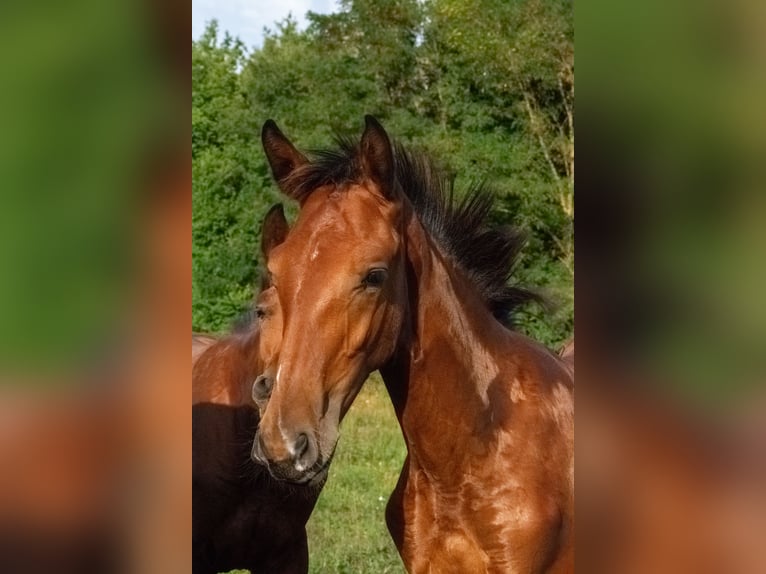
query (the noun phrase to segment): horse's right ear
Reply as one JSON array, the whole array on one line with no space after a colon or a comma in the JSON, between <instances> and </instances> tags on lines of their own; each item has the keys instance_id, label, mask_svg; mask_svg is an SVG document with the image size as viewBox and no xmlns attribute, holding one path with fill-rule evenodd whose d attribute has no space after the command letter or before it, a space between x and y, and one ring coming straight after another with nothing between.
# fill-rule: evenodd
<instances>
[{"instance_id":1,"label":"horse's right ear","mask_svg":"<svg viewBox=\"0 0 766 574\"><path fill-rule=\"evenodd\" d=\"M263 147L273 175L281 190L289 196L288 191L283 184L284 180L297 168L309 162L307 158L295 148L292 144L284 135L273 120L269 119L264 123L261 135Z\"/></svg>"},{"instance_id":2,"label":"horse's right ear","mask_svg":"<svg viewBox=\"0 0 766 574\"><path fill-rule=\"evenodd\" d=\"M289 227L285 217L282 204L276 204L270 208L265 217L262 228L261 249L263 256L267 261L271 251L285 240L289 231Z\"/></svg>"}]
</instances>

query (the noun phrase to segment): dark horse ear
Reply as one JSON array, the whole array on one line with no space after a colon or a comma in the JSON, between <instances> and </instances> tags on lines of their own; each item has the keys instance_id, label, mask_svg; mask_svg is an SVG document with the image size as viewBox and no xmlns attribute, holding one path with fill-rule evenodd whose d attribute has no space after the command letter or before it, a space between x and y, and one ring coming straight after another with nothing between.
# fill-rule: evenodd
<instances>
[{"instance_id":1,"label":"dark horse ear","mask_svg":"<svg viewBox=\"0 0 766 574\"><path fill-rule=\"evenodd\" d=\"M283 182L295 169L309 162L307 158L296 149L292 144L284 135L273 120L269 119L264 123L261 135L263 147L274 177L281 190L289 196L288 190L284 187Z\"/></svg>"},{"instance_id":2,"label":"dark horse ear","mask_svg":"<svg viewBox=\"0 0 766 574\"><path fill-rule=\"evenodd\" d=\"M391 142L385 130L379 122L371 115L365 115L366 126L361 141L361 154L365 171L380 188L383 194L390 198L393 196L394 176L394 163Z\"/></svg>"},{"instance_id":3,"label":"dark horse ear","mask_svg":"<svg viewBox=\"0 0 766 574\"><path fill-rule=\"evenodd\" d=\"M270 208L265 217L262 228L261 249L264 258L268 260L270 252L284 241L289 231L289 227L285 217L282 204L276 204Z\"/></svg>"}]
</instances>

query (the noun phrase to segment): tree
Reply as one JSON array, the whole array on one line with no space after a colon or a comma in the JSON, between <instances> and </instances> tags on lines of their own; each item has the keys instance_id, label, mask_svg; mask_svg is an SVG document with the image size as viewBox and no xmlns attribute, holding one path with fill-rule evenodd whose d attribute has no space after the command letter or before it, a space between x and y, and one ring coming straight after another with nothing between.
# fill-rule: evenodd
<instances>
[{"instance_id":1,"label":"tree","mask_svg":"<svg viewBox=\"0 0 766 574\"><path fill-rule=\"evenodd\" d=\"M257 275L254 255L259 223L270 203L283 201L270 181L258 135L263 121L273 117L300 146L309 149L329 145L334 132L358 134L365 113L375 113L398 140L424 150L456 177L459 190L480 179L492 183L497 191L496 224L515 224L527 230L530 239L515 278L522 284L542 287L559 305L552 317L540 309L531 309L521 319L521 329L554 346L570 336L573 326L573 220L574 132L572 116L574 84L572 4L561 0L381 0L342 0L336 14L308 14L309 27L304 32L288 17L267 34L262 47L247 55L240 42L227 36L219 42L214 22L193 46L194 285L194 325L196 329L220 330L248 305Z\"/></svg>"}]
</instances>

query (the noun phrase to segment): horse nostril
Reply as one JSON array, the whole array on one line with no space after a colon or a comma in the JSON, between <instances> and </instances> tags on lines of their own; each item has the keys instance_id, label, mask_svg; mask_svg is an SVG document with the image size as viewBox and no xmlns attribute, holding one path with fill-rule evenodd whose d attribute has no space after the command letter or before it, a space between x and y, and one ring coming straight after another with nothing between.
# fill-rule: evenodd
<instances>
[{"instance_id":1,"label":"horse nostril","mask_svg":"<svg viewBox=\"0 0 766 574\"><path fill-rule=\"evenodd\" d=\"M273 379L264 375L259 375L254 381L252 389L252 399L257 402L269 399L273 385Z\"/></svg>"},{"instance_id":2,"label":"horse nostril","mask_svg":"<svg viewBox=\"0 0 766 574\"><path fill-rule=\"evenodd\" d=\"M309 442L308 437L305 433L301 433L297 438L294 444L294 450L295 448L294 457L297 461L299 459L307 452Z\"/></svg>"}]
</instances>

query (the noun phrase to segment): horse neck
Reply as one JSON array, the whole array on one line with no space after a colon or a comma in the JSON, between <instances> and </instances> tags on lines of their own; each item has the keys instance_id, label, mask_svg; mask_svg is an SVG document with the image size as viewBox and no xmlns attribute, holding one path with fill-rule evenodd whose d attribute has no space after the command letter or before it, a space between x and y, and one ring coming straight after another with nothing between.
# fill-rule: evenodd
<instances>
[{"instance_id":1,"label":"horse neck","mask_svg":"<svg viewBox=\"0 0 766 574\"><path fill-rule=\"evenodd\" d=\"M466 436L474 436L488 402L488 393L500 370L492 357L497 356L504 329L493 317L464 273L447 260L413 216L406 232L407 244L408 288L410 296L409 325L405 327L399 350L381 372L395 408L410 455L418 458L422 467L432 459L438 468L442 456L459 447Z\"/></svg>"}]
</instances>

